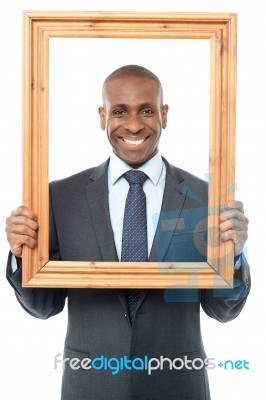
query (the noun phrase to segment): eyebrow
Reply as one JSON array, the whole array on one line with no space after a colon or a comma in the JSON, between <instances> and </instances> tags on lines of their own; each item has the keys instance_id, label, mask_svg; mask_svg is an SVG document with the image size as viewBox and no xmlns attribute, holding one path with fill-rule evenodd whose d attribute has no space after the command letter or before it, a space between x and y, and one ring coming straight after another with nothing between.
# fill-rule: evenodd
<instances>
[{"instance_id":1,"label":"eyebrow","mask_svg":"<svg viewBox=\"0 0 266 400\"><path fill-rule=\"evenodd\" d=\"M140 104L138 107L139 109L148 108L152 108L156 110L160 109L159 108L153 104L147 102L147 103ZM121 108L128 109L130 105L131 104L127 104L119 103L121 104L117 104L111 107L112 110L116 108Z\"/></svg>"},{"instance_id":2,"label":"eyebrow","mask_svg":"<svg viewBox=\"0 0 266 400\"><path fill-rule=\"evenodd\" d=\"M120 103L122 104L115 104L114 107L113 105L111 109L120 108L126 108L129 106L125 104Z\"/></svg>"}]
</instances>

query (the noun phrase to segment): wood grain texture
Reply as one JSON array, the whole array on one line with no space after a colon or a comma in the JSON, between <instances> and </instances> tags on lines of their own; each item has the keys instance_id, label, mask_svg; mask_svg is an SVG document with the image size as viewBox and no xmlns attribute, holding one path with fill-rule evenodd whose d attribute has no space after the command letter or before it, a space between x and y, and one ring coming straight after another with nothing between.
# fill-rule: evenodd
<instances>
[{"instance_id":1,"label":"wood grain texture","mask_svg":"<svg viewBox=\"0 0 266 400\"><path fill-rule=\"evenodd\" d=\"M105 287L120 288L133 287L160 288L172 286L192 288L231 287L233 280L233 243L220 244L219 239L219 205L234 199L235 165L235 126L236 104L236 42L237 20L236 14L211 13L160 13L116 12L45 12L25 11L24 15L23 114L23 203L35 211L38 216L39 228L38 248L31 250L25 246L23 250L23 285L31 287ZM48 237L49 228L48 211L48 179L49 157L48 151L49 131L49 41L53 38L119 38L200 39L208 40L210 44L211 71L210 75L211 91L210 96L209 195L209 216L208 263L170 263L166 263L141 265L128 267L127 263L83 263L70 261L55 263L49 260Z\"/></svg>"}]
</instances>

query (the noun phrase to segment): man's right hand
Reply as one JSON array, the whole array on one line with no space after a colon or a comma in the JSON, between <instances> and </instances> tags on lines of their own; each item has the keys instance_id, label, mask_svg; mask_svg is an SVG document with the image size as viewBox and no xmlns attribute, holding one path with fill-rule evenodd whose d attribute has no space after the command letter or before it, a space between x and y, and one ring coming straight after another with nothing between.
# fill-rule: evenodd
<instances>
[{"instance_id":1,"label":"man's right hand","mask_svg":"<svg viewBox=\"0 0 266 400\"><path fill-rule=\"evenodd\" d=\"M28 245L31 249L35 247L37 243L37 232L38 228L37 217L33 211L28 208L24 206L20 206L11 212L11 214L6 220L6 231L7 239L9 243L11 251L16 257L22 257L22 249L23 245Z\"/></svg>"}]
</instances>

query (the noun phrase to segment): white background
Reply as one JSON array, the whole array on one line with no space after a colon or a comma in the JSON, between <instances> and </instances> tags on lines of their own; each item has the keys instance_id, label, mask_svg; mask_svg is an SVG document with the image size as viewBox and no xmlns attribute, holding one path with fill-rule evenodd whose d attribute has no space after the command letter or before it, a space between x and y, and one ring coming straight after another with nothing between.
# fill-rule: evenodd
<instances>
[{"instance_id":1,"label":"white background","mask_svg":"<svg viewBox=\"0 0 266 400\"><path fill-rule=\"evenodd\" d=\"M11 289L5 279L5 267L8 249L4 231L5 221L11 210L21 203L21 142L22 32L22 10L99 10L138 11L237 12L239 20L238 27L238 88L237 111L237 172L236 181L239 188L236 197L244 202L246 213L250 220L248 251L252 272L252 291L244 309L237 319L227 324L221 324L202 314L202 328L205 346L209 357L214 357L217 363L228 359L249 361L250 370L225 370L217 368L209 373L212 396L213 400L236 399L246 400L264 398L265 394L264 344L266 333L263 289L265 276L263 246L265 217L264 212L264 204L265 138L266 115L265 111L266 83L265 73L266 69L265 42L266 33L263 0L233 0L229 1L209 0L182 1L178 0L143 0L127 1L113 0L83 1L79 0L61 1L42 1L10 0L1 6L0 65L0 120L1 144L0 148L1 204L0 256L2 267L0 286L1 327L0 334L1 353L0 364L0 398L13 400L22 398L55 400L60 399L61 370L54 370L53 361L55 354L62 352L66 325L66 310L61 314L46 321L37 320L28 315L18 304ZM174 111L171 116L171 94L167 92L167 100L170 104L169 128L164 132L170 140L177 140L175 135L181 134L188 124L191 132L199 128L198 120L192 114L189 120L185 119L186 123L180 123L178 131L173 132L172 129L177 129L174 120L179 120L178 112ZM90 121L88 123L89 147L97 134L101 136L100 143L104 143L104 134L97 126L92 133ZM165 54L159 50L154 68L158 68L158 74L164 84L165 78L160 75L160 64L165 67ZM167 155L170 160L179 166L184 167L182 156L178 152ZM107 53L105 61L111 72L115 56ZM196 72L202 57L200 51L197 58L190 63ZM98 112L88 102L88 115ZM98 151L99 163L105 156L105 151ZM73 164L80 158L78 152L76 160L74 156L67 162ZM203 78L199 74L197 84L198 88ZM72 128L77 133L79 126L78 122ZM178 95L179 88L174 88L174 95ZM201 127L202 131L205 123L203 117ZM55 161L57 153L50 157ZM62 173L54 170L54 176ZM105 69L100 69L101 73L105 74ZM88 167L92 160L89 156ZM198 152L202 153L197 143ZM67 168L63 170L68 175ZM64 129L63 122L60 129Z\"/></svg>"},{"instance_id":2,"label":"white background","mask_svg":"<svg viewBox=\"0 0 266 400\"><path fill-rule=\"evenodd\" d=\"M49 174L50 180L61 178L95 165L110 156L110 146L105 133L100 129L98 108L102 103L102 85L105 78L118 67L129 64L135 64L142 65L154 72L161 80L164 92L164 100L170 107L167 129L163 133L160 148L161 153L171 162L179 165L202 178L206 177L208 167L210 67L210 40L136 39L90 39L50 39L50 50L49 89L50 143ZM72 155L76 156L74 163ZM160 54L164 55L162 60Z\"/></svg>"}]
</instances>

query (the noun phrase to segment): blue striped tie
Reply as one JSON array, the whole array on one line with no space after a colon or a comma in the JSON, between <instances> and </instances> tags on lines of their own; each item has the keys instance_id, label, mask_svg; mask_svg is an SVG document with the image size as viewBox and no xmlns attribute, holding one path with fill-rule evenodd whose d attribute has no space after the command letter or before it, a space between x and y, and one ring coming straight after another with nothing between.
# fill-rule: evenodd
<instances>
[{"instance_id":1,"label":"blue striped tie","mask_svg":"<svg viewBox=\"0 0 266 400\"><path fill-rule=\"evenodd\" d=\"M148 261L147 230L146 203L146 197L142 186L148 177L144 172L136 170L130 170L123 175L130 185L125 206L123 228L121 261ZM129 315L131 323L133 322L139 297L140 293L140 289L128 289L126 293Z\"/></svg>"}]
</instances>

